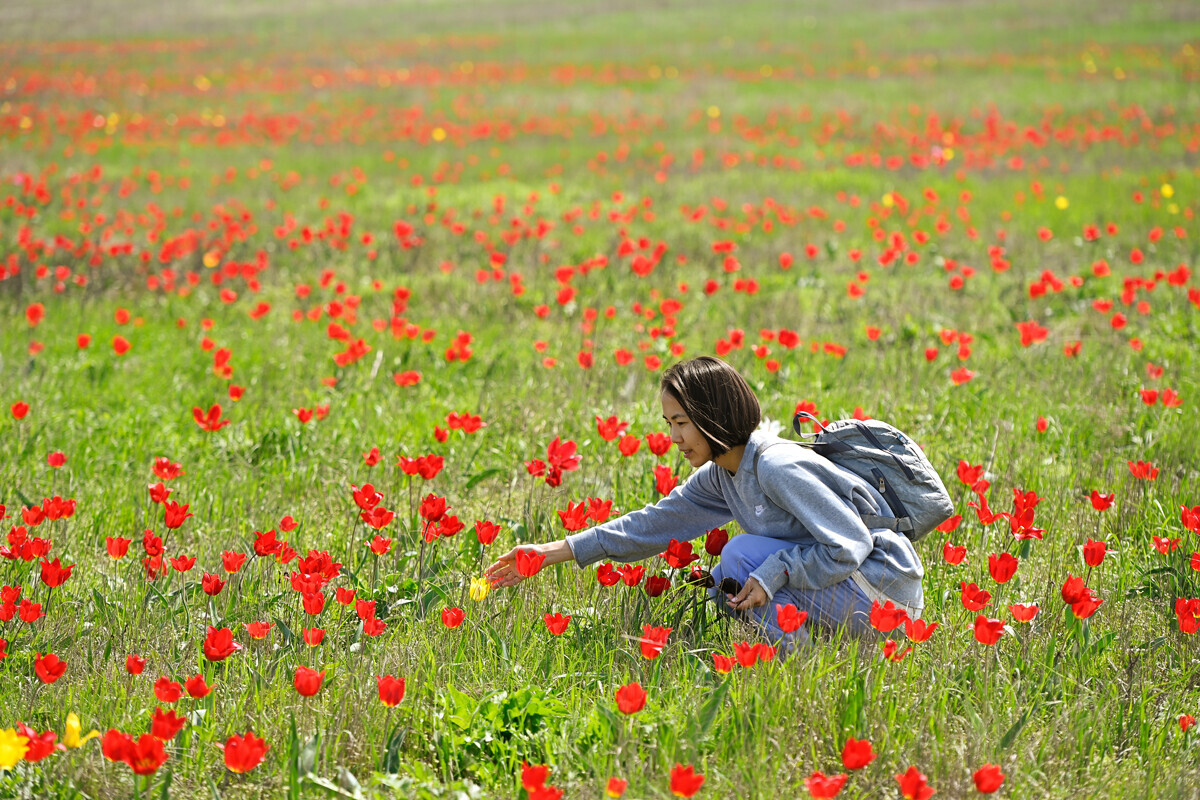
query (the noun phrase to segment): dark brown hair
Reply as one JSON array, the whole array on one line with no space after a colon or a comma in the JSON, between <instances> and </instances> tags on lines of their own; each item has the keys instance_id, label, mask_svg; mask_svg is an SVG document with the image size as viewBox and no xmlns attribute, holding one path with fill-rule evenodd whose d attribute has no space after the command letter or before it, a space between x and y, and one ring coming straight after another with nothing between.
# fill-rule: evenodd
<instances>
[{"instance_id":1,"label":"dark brown hair","mask_svg":"<svg viewBox=\"0 0 1200 800\"><path fill-rule=\"evenodd\" d=\"M746 444L752 432L758 427L761 417L760 405L754 393L740 373L725 362L712 356L703 356L673 365L662 375L661 390L677 400L690 420L702 434L711 449L713 458L721 456L734 447Z\"/></svg>"}]
</instances>

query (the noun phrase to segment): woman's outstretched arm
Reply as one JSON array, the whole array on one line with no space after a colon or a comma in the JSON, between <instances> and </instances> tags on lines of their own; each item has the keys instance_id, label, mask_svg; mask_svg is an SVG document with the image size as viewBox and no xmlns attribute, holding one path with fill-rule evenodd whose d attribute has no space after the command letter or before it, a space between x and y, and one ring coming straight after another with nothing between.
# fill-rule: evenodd
<instances>
[{"instance_id":1,"label":"woman's outstretched arm","mask_svg":"<svg viewBox=\"0 0 1200 800\"><path fill-rule=\"evenodd\" d=\"M711 465L706 465L685 482L657 502L556 542L520 545L499 558L485 573L495 586L514 585L522 580L516 569L516 555L518 551L532 551L546 556L543 566L574 560L581 568L605 559L629 562L654 556L666 549L671 539L688 541L730 521L731 513L713 478L707 472Z\"/></svg>"}]
</instances>

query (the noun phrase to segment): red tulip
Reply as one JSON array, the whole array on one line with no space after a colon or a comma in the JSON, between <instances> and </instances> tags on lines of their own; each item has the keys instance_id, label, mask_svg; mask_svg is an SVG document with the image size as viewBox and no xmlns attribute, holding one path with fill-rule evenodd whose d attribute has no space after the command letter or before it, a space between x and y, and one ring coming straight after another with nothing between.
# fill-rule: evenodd
<instances>
[{"instance_id":1,"label":"red tulip","mask_svg":"<svg viewBox=\"0 0 1200 800\"><path fill-rule=\"evenodd\" d=\"M1104 601L1089 590L1089 594L1071 605L1072 612L1077 619L1086 619L1093 615Z\"/></svg>"},{"instance_id":2,"label":"red tulip","mask_svg":"<svg viewBox=\"0 0 1200 800\"><path fill-rule=\"evenodd\" d=\"M234 653L241 649L241 645L233 641L232 632L229 628L218 629L208 625L206 637L203 644L203 652L206 658L211 661L220 661L224 660Z\"/></svg>"},{"instance_id":3,"label":"red tulip","mask_svg":"<svg viewBox=\"0 0 1200 800\"><path fill-rule=\"evenodd\" d=\"M981 614L976 617L974 625L974 635L977 641L985 645L992 645L996 644L1004 633L1004 624L1002 620L988 618Z\"/></svg>"},{"instance_id":4,"label":"red tulip","mask_svg":"<svg viewBox=\"0 0 1200 800\"><path fill-rule=\"evenodd\" d=\"M991 600L991 593L981 589L974 583L961 582L961 602L965 609L978 611L984 608Z\"/></svg>"},{"instance_id":5,"label":"red tulip","mask_svg":"<svg viewBox=\"0 0 1200 800\"><path fill-rule=\"evenodd\" d=\"M306 697L310 697L316 694L321 688L323 680L325 676L325 671L318 672L308 667L301 665L296 668L293 682L295 688L300 695Z\"/></svg>"},{"instance_id":6,"label":"red tulip","mask_svg":"<svg viewBox=\"0 0 1200 800\"><path fill-rule=\"evenodd\" d=\"M1012 578L1018 567L1019 563L1017 559L1009 553L1005 552L998 555L994 554L989 555L989 572L992 578L998 583L1005 583Z\"/></svg>"},{"instance_id":7,"label":"red tulip","mask_svg":"<svg viewBox=\"0 0 1200 800\"><path fill-rule=\"evenodd\" d=\"M181 465L173 462L165 456L161 456L156 458L152 466L152 469L155 475L164 481L169 481L177 478L184 474Z\"/></svg>"},{"instance_id":8,"label":"red tulip","mask_svg":"<svg viewBox=\"0 0 1200 800\"><path fill-rule=\"evenodd\" d=\"M169 560L172 566L176 571L181 573L190 571L193 567L196 561L196 557L192 556L181 555L177 557L170 557Z\"/></svg>"},{"instance_id":9,"label":"red tulip","mask_svg":"<svg viewBox=\"0 0 1200 800\"><path fill-rule=\"evenodd\" d=\"M126 556L130 544L132 540L127 538L106 536L106 550L110 558L114 560L118 560Z\"/></svg>"},{"instance_id":10,"label":"red tulip","mask_svg":"<svg viewBox=\"0 0 1200 800\"><path fill-rule=\"evenodd\" d=\"M701 558L698 554L694 553L692 543L688 541L682 541L672 538L669 542L666 550L659 556L665 559L669 566L678 569L683 569Z\"/></svg>"},{"instance_id":11,"label":"red tulip","mask_svg":"<svg viewBox=\"0 0 1200 800\"><path fill-rule=\"evenodd\" d=\"M845 768L849 770L856 770L864 768L874 760L876 756L868 739L858 740L849 737L844 746L842 754L842 761Z\"/></svg>"},{"instance_id":12,"label":"red tulip","mask_svg":"<svg viewBox=\"0 0 1200 800\"><path fill-rule=\"evenodd\" d=\"M752 645L748 641L743 641L734 644L734 658L741 667L748 669L753 667L758 662L759 654L760 644L756 643Z\"/></svg>"},{"instance_id":13,"label":"red tulip","mask_svg":"<svg viewBox=\"0 0 1200 800\"><path fill-rule=\"evenodd\" d=\"M619 710L626 715L630 715L644 709L647 698L647 694L637 681L618 688L615 694L616 702Z\"/></svg>"},{"instance_id":14,"label":"red tulip","mask_svg":"<svg viewBox=\"0 0 1200 800\"><path fill-rule=\"evenodd\" d=\"M164 711L160 708L155 708L151 722L151 735L165 742L173 739L185 725L187 721L186 717L177 715L172 711Z\"/></svg>"},{"instance_id":15,"label":"red tulip","mask_svg":"<svg viewBox=\"0 0 1200 800\"><path fill-rule=\"evenodd\" d=\"M193 416L196 423L200 426L202 430L209 432L214 432L219 430L230 423L228 419L222 420L221 417L222 409L220 404L213 404L206 413L197 407L193 407Z\"/></svg>"},{"instance_id":16,"label":"red tulip","mask_svg":"<svg viewBox=\"0 0 1200 800\"><path fill-rule=\"evenodd\" d=\"M1194 716L1184 713L1179 718L1178 723L1182 732L1186 733L1187 730L1196 724L1196 720Z\"/></svg>"},{"instance_id":17,"label":"red tulip","mask_svg":"<svg viewBox=\"0 0 1200 800\"><path fill-rule=\"evenodd\" d=\"M551 614L547 613L544 617L545 624L550 633L554 635L560 635L566 631L571 619L570 615L564 615L560 613Z\"/></svg>"},{"instance_id":18,"label":"red tulip","mask_svg":"<svg viewBox=\"0 0 1200 800\"><path fill-rule=\"evenodd\" d=\"M846 775L840 775L826 776L819 771L814 771L805 781L805 787L812 798L818 799L835 798L849 777Z\"/></svg>"},{"instance_id":19,"label":"red tulip","mask_svg":"<svg viewBox=\"0 0 1200 800\"><path fill-rule=\"evenodd\" d=\"M395 513L379 505L370 510L360 512L360 517L367 526L375 530L381 530L389 525L394 518Z\"/></svg>"},{"instance_id":20,"label":"red tulip","mask_svg":"<svg viewBox=\"0 0 1200 800\"><path fill-rule=\"evenodd\" d=\"M572 532L582 530L587 527L588 517L588 507L586 503L582 501L575 505L568 500L568 506L566 511L558 510L556 511L565 530Z\"/></svg>"},{"instance_id":21,"label":"red tulip","mask_svg":"<svg viewBox=\"0 0 1200 800\"><path fill-rule=\"evenodd\" d=\"M613 500L604 501L599 498L593 498L589 497L587 502L588 506L588 518L597 524L605 522L611 516Z\"/></svg>"},{"instance_id":22,"label":"red tulip","mask_svg":"<svg viewBox=\"0 0 1200 800\"><path fill-rule=\"evenodd\" d=\"M625 564L617 569L625 585L632 587L638 585L644 576L645 568L640 565L635 566L630 564Z\"/></svg>"},{"instance_id":23,"label":"red tulip","mask_svg":"<svg viewBox=\"0 0 1200 800\"><path fill-rule=\"evenodd\" d=\"M477 521L475 525L475 531L479 543L486 546L492 544L496 539L501 528L498 524L487 521Z\"/></svg>"},{"instance_id":24,"label":"red tulip","mask_svg":"<svg viewBox=\"0 0 1200 800\"><path fill-rule=\"evenodd\" d=\"M161 676L154 684L153 691L156 697L160 702L167 703L173 703L179 700L182 690L182 686L178 683L171 680L166 676Z\"/></svg>"},{"instance_id":25,"label":"red tulip","mask_svg":"<svg viewBox=\"0 0 1200 800\"><path fill-rule=\"evenodd\" d=\"M166 487L165 483L161 482L147 485L151 501L157 504L163 504L174 490Z\"/></svg>"},{"instance_id":26,"label":"red tulip","mask_svg":"<svg viewBox=\"0 0 1200 800\"><path fill-rule=\"evenodd\" d=\"M1107 510L1113 504L1115 497L1115 493L1111 493L1107 495L1100 494L1097 490L1093 490L1090 495L1090 500L1094 508L1099 511Z\"/></svg>"},{"instance_id":27,"label":"red tulip","mask_svg":"<svg viewBox=\"0 0 1200 800\"><path fill-rule=\"evenodd\" d=\"M654 467L655 481L655 487L657 492L661 495L668 495L675 489L678 484L678 479L669 466L664 464L659 464Z\"/></svg>"},{"instance_id":28,"label":"red tulip","mask_svg":"<svg viewBox=\"0 0 1200 800\"><path fill-rule=\"evenodd\" d=\"M53 731L46 731L40 734L23 723L18 721L14 727L19 736L23 736L28 740L27 749L22 759L28 763L37 763L52 754L56 748L55 742L58 735ZM58 749L63 749L63 745L58 745Z\"/></svg>"},{"instance_id":29,"label":"red tulip","mask_svg":"<svg viewBox=\"0 0 1200 800\"><path fill-rule=\"evenodd\" d=\"M41 579L42 583L49 587L59 587L70 577L75 564L64 567L60 564L60 559L56 557L53 561L49 561L43 558L41 562Z\"/></svg>"},{"instance_id":30,"label":"red tulip","mask_svg":"<svg viewBox=\"0 0 1200 800\"><path fill-rule=\"evenodd\" d=\"M662 575L657 575L646 578L643 587L647 595L651 597L660 597L670 586L670 578Z\"/></svg>"},{"instance_id":31,"label":"red tulip","mask_svg":"<svg viewBox=\"0 0 1200 800\"><path fill-rule=\"evenodd\" d=\"M187 518L194 516L194 514L188 512L189 505L181 505L168 499L163 505L165 514L165 524L167 528L172 529L179 528Z\"/></svg>"},{"instance_id":32,"label":"red tulip","mask_svg":"<svg viewBox=\"0 0 1200 800\"><path fill-rule=\"evenodd\" d=\"M999 789L1003 783L1005 777L999 765L990 764L986 764L974 773L973 777L976 788L980 793L987 794L993 793Z\"/></svg>"},{"instance_id":33,"label":"red tulip","mask_svg":"<svg viewBox=\"0 0 1200 800\"><path fill-rule=\"evenodd\" d=\"M719 557L729 540L728 532L722 528L716 528L707 532L705 539L705 550L710 556Z\"/></svg>"},{"instance_id":34,"label":"red tulip","mask_svg":"<svg viewBox=\"0 0 1200 800\"><path fill-rule=\"evenodd\" d=\"M52 653L43 656L38 652L35 657L34 668L37 676L44 684L51 684L60 679L67 667L67 663Z\"/></svg>"},{"instance_id":35,"label":"red tulip","mask_svg":"<svg viewBox=\"0 0 1200 800\"><path fill-rule=\"evenodd\" d=\"M899 784L901 792L905 800L928 800L936 791L927 785L927 778L914 766L910 766L906 772L895 777Z\"/></svg>"},{"instance_id":36,"label":"red tulip","mask_svg":"<svg viewBox=\"0 0 1200 800\"><path fill-rule=\"evenodd\" d=\"M914 643L921 643L927 641L938 627L940 623L935 622L931 624L927 624L921 619L905 621L905 632L908 639Z\"/></svg>"},{"instance_id":37,"label":"red tulip","mask_svg":"<svg viewBox=\"0 0 1200 800\"><path fill-rule=\"evenodd\" d=\"M955 546L949 541L945 541L943 548L943 559L947 564L954 565L961 564L965 557L968 549L964 546Z\"/></svg>"},{"instance_id":38,"label":"red tulip","mask_svg":"<svg viewBox=\"0 0 1200 800\"><path fill-rule=\"evenodd\" d=\"M791 602L781 607L779 603L775 603L775 624L779 626L779 630L785 633L790 633L802 625L809 617L809 613L797 609Z\"/></svg>"},{"instance_id":39,"label":"red tulip","mask_svg":"<svg viewBox=\"0 0 1200 800\"><path fill-rule=\"evenodd\" d=\"M53 468L60 468L65 465L67 458L63 452L51 452L47 457L47 464Z\"/></svg>"},{"instance_id":40,"label":"red tulip","mask_svg":"<svg viewBox=\"0 0 1200 800\"><path fill-rule=\"evenodd\" d=\"M132 740L128 735L114 729L109 729L101 739L102 753L106 759L115 762L128 762L132 754L134 747Z\"/></svg>"},{"instance_id":41,"label":"red tulip","mask_svg":"<svg viewBox=\"0 0 1200 800\"><path fill-rule=\"evenodd\" d=\"M549 775L549 770L548 766L542 765L533 765L523 762L521 778L522 786L528 793L533 793L542 789Z\"/></svg>"},{"instance_id":42,"label":"red tulip","mask_svg":"<svg viewBox=\"0 0 1200 800\"><path fill-rule=\"evenodd\" d=\"M321 628L302 628L302 639L306 645L313 647L319 646L322 642L325 634L325 630Z\"/></svg>"},{"instance_id":43,"label":"red tulip","mask_svg":"<svg viewBox=\"0 0 1200 800\"><path fill-rule=\"evenodd\" d=\"M689 798L697 793L705 781L704 775L695 773L691 765L685 767L677 762L670 774L670 789L675 796Z\"/></svg>"},{"instance_id":44,"label":"red tulip","mask_svg":"<svg viewBox=\"0 0 1200 800\"><path fill-rule=\"evenodd\" d=\"M125 667L128 673L132 675L140 675L144 670L146 663L146 659L134 654L131 654L126 657Z\"/></svg>"},{"instance_id":45,"label":"red tulip","mask_svg":"<svg viewBox=\"0 0 1200 800\"><path fill-rule=\"evenodd\" d=\"M442 612L442 621L444 626L451 629L456 628L463 622L464 616L464 612L459 608L445 608Z\"/></svg>"},{"instance_id":46,"label":"red tulip","mask_svg":"<svg viewBox=\"0 0 1200 800\"><path fill-rule=\"evenodd\" d=\"M606 785L606 795L611 798L621 798L627 787L627 781L616 777L610 777Z\"/></svg>"},{"instance_id":47,"label":"red tulip","mask_svg":"<svg viewBox=\"0 0 1200 800\"><path fill-rule=\"evenodd\" d=\"M598 582L603 586L613 586L621 580L620 574L613 566L611 562L606 562L598 566L596 574Z\"/></svg>"},{"instance_id":48,"label":"red tulip","mask_svg":"<svg viewBox=\"0 0 1200 800\"><path fill-rule=\"evenodd\" d=\"M908 614L902 609L896 608L893 602L888 600L882 607L876 599L873 603L870 615L870 621L873 627L883 633L888 633L901 625L908 620Z\"/></svg>"},{"instance_id":49,"label":"red tulip","mask_svg":"<svg viewBox=\"0 0 1200 800\"><path fill-rule=\"evenodd\" d=\"M252 731L248 731L244 736L234 734L227 739L223 748L225 764L230 771L239 774L250 771L262 763L269 748L265 741L255 736Z\"/></svg>"},{"instance_id":50,"label":"red tulip","mask_svg":"<svg viewBox=\"0 0 1200 800\"><path fill-rule=\"evenodd\" d=\"M1089 538L1083 549L1083 556L1086 565L1094 568L1100 566L1106 556L1107 550L1107 546L1105 542L1097 542Z\"/></svg>"},{"instance_id":51,"label":"red tulip","mask_svg":"<svg viewBox=\"0 0 1200 800\"><path fill-rule=\"evenodd\" d=\"M649 448L654 455L659 456L665 455L669 451L671 444L670 436L667 433L655 432L646 434L645 439Z\"/></svg>"},{"instance_id":52,"label":"red tulip","mask_svg":"<svg viewBox=\"0 0 1200 800\"><path fill-rule=\"evenodd\" d=\"M127 750L128 756L126 761L135 773L139 775L151 775L168 759L162 741L150 734L144 734Z\"/></svg>"},{"instance_id":53,"label":"red tulip","mask_svg":"<svg viewBox=\"0 0 1200 800\"><path fill-rule=\"evenodd\" d=\"M207 684L202 674L198 674L186 680L184 686L188 694L194 699L201 699L209 695L213 687Z\"/></svg>"},{"instance_id":54,"label":"red tulip","mask_svg":"<svg viewBox=\"0 0 1200 800\"><path fill-rule=\"evenodd\" d=\"M883 655L886 660L897 663L903 660L913 649L911 646L901 651L897 642L890 638L885 641L883 649Z\"/></svg>"},{"instance_id":55,"label":"red tulip","mask_svg":"<svg viewBox=\"0 0 1200 800\"><path fill-rule=\"evenodd\" d=\"M527 577L531 577L539 571L545 559L545 555L535 551L522 549L517 551L516 556L516 564L518 573L522 576Z\"/></svg>"},{"instance_id":56,"label":"red tulip","mask_svg":"<svg viewBox=\"0 0 1200 800\"><path fill-rule=\"evenodd\" d=\"M265 621L255 621L257 622L246 623L245 626L247 632L251 638L256 640L265 638L268 634L273 626L273 624Z\"/></svg>"},{"instance_id":57,"label":"red tulip","mask_svg":"<svg viewBox=\"0 0 1200 800\"><path fill-rule=\"evenodd\" d=\"M220 593L226 583L216 575L205 572L203 575L201 584L203 592L211 597ZM261 636L257 636L253 638L261 638Z\"/></svg>"},{"instance_id":58,"label":"red tulip","mask_svg":"<svg viewBox=\"0 0 1200 800\"><path fill-rule=\"evenodd\" d=\"M431 524L435 523L440 520L447 510L447 503L445 497L440 497L430 493L421 502L419 508L419 515Z\"/></svg>"},{"instance_id":59,"label":"red tulip","mask_svg":"<svg viewBox=\"0 0 1200 800\"><path fill-rule=\"evenodd\" d=\"M644 636L639 640L642 654L647 660L657 658L666 644L667 639L672 630L672 628L643 625Z\"/></svg>"},{"instance_id":60,"label":"red tulip","mask_svg":"<svg viewBox=\"0 0 1200 800\"><path fill-rule=\"evenodd\" d=\"M716 672L724 674L731 672L735 664L734 659L717 653L713 653L714 669Z\"/></svg>"},{"instance_id":61,"label":"red tulip","mask_svg":"<svg viewBox=\"0 0 1200 800\"><path fill-rule=\"evenodd\" d=\"M394 707L402 701L405 693L405 679L389 675L381 676L377 675L377 685L379 698L382 703L389 707Z\"/></svg>"},{"instance_id":62,"label":"red tulip","mask_svg":"<svg viewBox=\"0 0 1200 800\"><path fill-rule=\"evenodd\" d=\"M1014 604L1009 606L1010 613L1012 613L1014 620L1018 622L1029 622L1036 616L1040 609L1036 604L1028 605Z\"/></svg>"},{"instance_id":63,"label":"red tulip","mask_svg":"<svg viewBox=\"0 0 1200 800\"><path fill-rule=\"evenodd\" d=\"M936 528L940 533L949 534L958 529L962 521L962 514L956 514L941 522Z\"/></svg>"},{"instance_id":64,"label":"red tulip","mask_svg":"<svg viewBox=\"0 0 1200 800\"><path fill-rule=\"evenodd\" d=\"M224 551L221 556L223 567L227 573L232 574L238 572L244 564L247 558L246 554L240 552Z\"/></svg>"}]
</instances>

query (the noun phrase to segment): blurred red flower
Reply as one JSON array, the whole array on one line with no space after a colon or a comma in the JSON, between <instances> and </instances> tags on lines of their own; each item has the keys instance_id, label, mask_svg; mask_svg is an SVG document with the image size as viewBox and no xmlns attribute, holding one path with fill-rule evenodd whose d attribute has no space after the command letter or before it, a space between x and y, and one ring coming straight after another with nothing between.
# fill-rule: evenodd
<instances>
[{"instance_id":1,"label":"blurred red flower","mask_svg":"<svg viewBox=\"0 0 1200 800\"><path fill-rule=\"evenodd\" d=\"M232 772L238 774L248 772L261 764L270 748L263 739L257 737L249 730L244 736L236 734L230 736L223 745L225 766Z\"/></svg>"},{"instance_id":2,"label":"blurred red flower","mask_svg":"<svg viewBox=\"0 0 1200 800\"><path fill-rule=\"evenodd\" d=\"M856 770L864 768L874 760L876 756L868 739L858 740L848 737L842 752L842 762L844 767L849 770Z\"/></svg>"},{"instance_id":3,"label":"blurred red flower","mask_svg":"<svg viewBox=\"0 0 1200 800\"><path fill-rule=\"evenodd\" d=\"M910 766L906 772L895 777L899 784L901 792L905 800L928 800L936 791L927 785L927 778L914 766Z\"/></svg>"},{"instance_id":4,"label":"blurred red flower","mask_svg":"<svg viewBox=\"0 0 1200 800\"><path fill-rule=\"evenodd\" d=\"M705 780L704 775L695 773L691 765L686 766L676 763L670 774L670 790L675 796L689 798L695 795L702 786Z\"/></svg>"},{"instance_id":5,"label":"blurred red flower","mask_svg":"<svg viewBox=\"0 0 1200 800\"><path fill-rule=\"evenodd\" d=\"M325 671L318 672L308 667L301 665L296 668L293 682L295 689L301 696L310 697L316 694L321 688L325 675Z\"/></svg>"},{"instance_id":6,"label":"blurred red flower","mask_svg":"<svg viewBox=\"0 0 1200 800\"><path fill-rule=\"evenodd\" d=\"M627 716L644 709L647 698L647 693L637 681L617 688L615 696L618 709Z\"/></svg>"},{"instance_id":7,"label":"blurred red flower","mask_svg":"<svg viewBox=\"0 0 1200 800\"><path fill-rule=\"evenodd\" d=\"M233 641L233 635L231 629L227 628L218 629L213 626L208 626L202 649L205 656L209 661L220 661L224 660L234 653L241 649L241 645Z\"/></svg>"},{"instance_id":8,"label":"blurred red flower","mask_svg":"<svg viewBox=\"0 0 1200 800\"><path fill-rule=\"evenodd\" d=\"M394 707L402 701L405 693L405 681L404 677L398 678L390 675L377 676L377 686L379 699L385 706Z\"/></svg>"},{"instance_id":9,"label":"blurred red flower","mask_svg":"<svg viewBox=\"0 0 1200 800\"><path fill-rule=\"evenodd\" d=\"M1003 783L1005 777L999 765L986 764L973 774L973 778L977 791L984 794L988 794L993 793L999 789Z\"/></svg>"},{"instance_id":10,"label":"blurred red flower","mask_svg":"<svg viewBox=\"0 0 1200 800\"><path fill-rule=\"evenodd\" d=\"M50 653L44 656L40 653L36 653L34 663L34 670L39 680L46 684L51 684L58 680L64 673L67 667L67 663L59 658L56 654Z\"/></svg>"}]
</instances>

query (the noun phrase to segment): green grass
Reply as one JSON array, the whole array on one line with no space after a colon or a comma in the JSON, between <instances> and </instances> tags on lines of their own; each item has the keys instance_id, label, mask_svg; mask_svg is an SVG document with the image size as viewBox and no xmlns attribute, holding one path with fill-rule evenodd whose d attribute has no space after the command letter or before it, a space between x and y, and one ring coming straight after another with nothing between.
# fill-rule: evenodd
<instances>
[{"instance_id":1,"label":"green grass","mask_svg":"<svg viewBox=\"0 0 1200 800\"><path fill-rule=\"evenodd\" d=\"M1195 277L1173 286L1164 274L1197 262L1200 19L1191 3L901 3L870 10L835 4L530 4L509 0L480 4L302 5L285 14L266 4L107 4L119 12L82 15L68 3L13 5L0 52L0 242L0 263L21 269L0 282L0 498L14 527L24 507L57 495L78 500L75 516L32 528L75 573L51 593L35 562L0 560L0 580L49 610L37 623L1 622L0 732L20 721L62 736L69 711L89 729L147 732L157 676L206 675L215 693L175 707L190 719L153 778L103 759L96 742L0 774L0 797L521 796L521 763L547 764L568 797L602 797L610 775L629 779L628 797L666 797L676 762L707 776L698 797L801 797L810 772L839 773L846 738L870 738L878 757L839 796L898 797L895 775L916 764L941 797L972 796L978 767L1001 764L1009 797L1200 797L1196 731L1180 732L1179 715L1199 712L1195 637L1179 633L1173 602L1200 594L1179 506L1200 504L1192 422L1197 397ZM618 415L638 435L662 429L656 380L641 358L708 354L737 328L747 345L730 353L772 420L786 421L803 398L834 419L861 409L911 432L948 482L964 525L921 541L927 620L941 627L899 664L884 660L879 644L826 635L793 658L717 675L711 660L757 632L704 609L682 585L659 599L564 565L475 603L467 585L498 552L563 535L556 511L593 496L624 512L655 500L653 465L687 473L678 455L623 457L597 434L594 416ZM285 537L300 554L322 549L343 566L320 616L306 615L282 565L254 557L234 576L221 569L222 551L244 551L288 514L301 524ZM196 514L167 537L168 554L196 556L192 571L144 579L141 531L167 532L146 491L159 455L184 465L172 496ZM960 459L987 467L992 510L1010 510L1012 489L1037 491L1044 541L1014 542L1004 522L982 526L954 472ZM994 593L986 614L1010 621L1009 603L1038 602L1042 612L989 648L975 642L958 587L966 580ZM1059 599L1066 575L1087 575L1079 548L1091 537L1111 550L1088 580L1105 603L1083 623ZM383 493L395 549L376 563L349 488L370 481ZM576 441L584 462L554 490L525 472L555 436ZM429 491L445 497L468 529L422 548L415 506ZM244 776L226 771L218 744L251 728L272 747L263 764ZM375 600L386 632L365 638L353 609L334 602L335 585ZM651 274L637 278L619 249L623 237L669 248ZM903 234L918 262L880 267L875 228ZM200 649L208 625L231 627L243 651L211 664ZM428 343L388 333L396 288L412 290L403 318L434 333ZM397 455L441 454L446 469L428 484L398 472ZM331 321L372 347L358 363L337 367ZM635 639L646 623L674 628L662 656L644 660ZM212 285L206 251L221 265L268 261L265 271ZM619 714L613 691L635 679L650 693L645 711ZM404 676L406 698L392 711L378 702L374 675ZM1017 577L999 586L987 574L989 553L1019 554ZM327 672L321 692L302 699L291 684L299 664ZM436 440L450 413L478 413L488 426ZM572 278L576 299L560 306L556 268L608 261ZM46 686L34 674L35 653L66 659L65 677ZM680 300L669 337L636 312ZM507 257L502 280L475 281L490 258L476 231ZM300 235L338 225L342 211L353 218L344 247ZM91 266L77 244L101 241L133 248ZM191 415L219 401L230 426L206 434ZM460 329L473 335L471 360L448 362L443 355ZM203 245L160 262L164 242L196 232ZM486 518L504 527L483 554L469 526ZM1015 324L1033 319L1048 329L1046 340L1024 349ZM736 241L741 271L726 274L713 242ZM1177 390L1182 406L1144 405L1141 388ZM567 633L553 638L541 620L548 611L572 615ZM1028 289L1049 269L1066 287L1032 298ZM961 290L950 289L947 259L975 269ZM257 121L269 115L299 131L274 141ZM392 230L406 220L425 242L402 250ZM759 336L784 327L802 338L794 351ZM936 145L956 151L943 166L913 166ZM126 559L108 559L105 537L134 539ZM945 538L969 548L963 566L942 561ZM329 404L329 417L301 425L292 410ZM504 233L551 223L546 235L504 243ZM1135 480L1127 461L1156 463L1157 481ZM216 349L231 350L232 379L213 374ZM205 571L229 580L212 600L200 588ZM72 242L49 254L23 246L62 235ZM442 627L442 607L465 609L462 628ZM71 272L61 294L36 268ZM1093 510L1091 490L1116 493L1111 510ZM243 625L272 620L268 638L252 641ZM18 186L22 174L45 183L48 200ZM971 335L965 360L941 331ZM327 310L358 297L355 323ZM1002 245L1010 269L994 272L989 247ZM1168 557L1152 547L1154 537L1183 539ZM325 628L319 648L303 644L301 628ZM142 676L125 673L128 653L148 659ZM393 374L420 370L420 384L400 389ZM81 203L106 220L81 231ZM1155 281L1123 303L1125 280ZM900 168L870 165L874 155L903 157ZM175 291L146 286L173 269ZM78 124L114 112L112 130ZM596 365L580 370L575 355L590 346ZM888 210L893 191L909 202L907 214ZM758 281L757 294L734 291L735 279ZM35 302L46 310L36 328L24 316ZM361 456L376 445L384 459L369 469ZM595 71L566 83L556 68ZM630 367L614 363L618 347L636 354ZM976 374L961 386L950 381L959 366ZM409 129L393 110L420 109ZM319 321L292 318L321 306Z\"/></svg>"}]
</instances>

